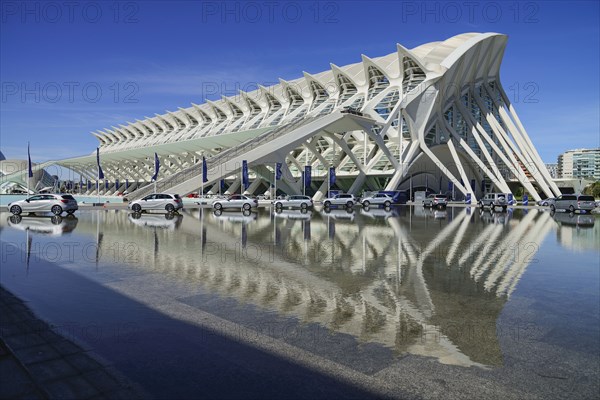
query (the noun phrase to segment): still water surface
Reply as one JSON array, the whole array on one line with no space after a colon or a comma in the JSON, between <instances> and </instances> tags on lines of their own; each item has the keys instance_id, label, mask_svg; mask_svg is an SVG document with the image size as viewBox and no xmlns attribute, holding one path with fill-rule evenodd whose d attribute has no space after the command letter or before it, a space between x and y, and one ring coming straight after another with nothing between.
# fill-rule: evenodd
<instances>
[{"instance_id":1,"label":"still water surface","mask_svg":"<svg viewBox=\"0 0 600 400\"><path fill-rule=\"evenodd\" d=\"M151 392L160 394L163 387L148 377L161 371L182 378L176 386L183 396L195 386L184 378L194 360L182 354L209 340L195 335L192 327L209 325L214 329L251 346L283 346L282 353L297 351L322 358L358 374L377 376L394 370L407 356L436 362L439 368L458 368L488 379L497 379L509 393L581 398L598 390L599 320L600 219L587 215L552 214L537 210L512 210L506 213L481 212L474 208L450 207L445 211L424 210L420 207L403 207L390 211L380 210L284 211L276 214L267 209L246 215L234 211L216 215L210 210L185 210L180 216L144 215L137 218L125 211L82 211L75 218L25 217L21 219L0 214L2 249L1 284L26 301L43 318L53 323L62 333L89 346ZM174 394L172 386L163 393Z\"/></svg>"}]
</instances>

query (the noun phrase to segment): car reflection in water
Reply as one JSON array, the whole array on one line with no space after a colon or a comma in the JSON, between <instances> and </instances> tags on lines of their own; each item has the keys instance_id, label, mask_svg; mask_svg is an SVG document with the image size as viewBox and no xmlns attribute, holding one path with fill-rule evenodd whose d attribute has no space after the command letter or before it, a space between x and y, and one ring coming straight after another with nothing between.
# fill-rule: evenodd
<instances>
[{"instance_id":1,"label":"car reflection in water","mask_svg":"<svg viewBox=\"0 0 600 400\"><path fill-rule=\"evenodd\" d=\"M374 206L372 207L362 207L360 210L360 214L369 217L373 219L383 218L384 219L398 215L396 210L389 207L385 207L381 208L381 207Z\"/></svg>"},{"instance_id":2,"label":"car reflection in water","mask_svg":"<svg viewBox=\"0 0 600 400\"><path fill-rule=\"evenodd\" d=\"M251 210L245 210L233 212L225 212L221 210L214 210L213 216L220 220L224 220L232 222L238 222L247 223L255 221L257 218L257 214L252 212Z\"/></svg>"},{"instance_id":3,"label":"car reflection in water","mask_svg":"<svg viewBox=\"0 0 600 400\"><path fill-rule=\"evenodd\" d=\"M592 215L586 214L564 213L556 212L551 212L551 215L556 222L560 225L564 225L573 226L579 228L593 228L595 221L595 217Z\"/></svg>"},{"instance_id":4,"label":"car reflection in water","mask_svg":"<svg viewBox=\"0 0 600 400\"><path fill-rule=\"evenodd\" d=\"M488 210L480 209L479 214L480 212L480 217L483 221L487 223L503 225L507 225L512 216L513 210L508 208L508 211L500 213Z\"/></svg>"},{"instance_id":5,"label":"car reflection in water","mask_svg":"<svg viewBox=\"0 0 600 400\"><path fill-rule=\"evenodd\" d=\"M25 231L28 230L32 232L53 236L60 236L64 234L72 232L76 228L79 220L74 216L61 217L56 215L51 217L47 216L31 216L23 217L19 215L13 215L8 218L8 225L13 228Z\"/></svg>"},{"instance_id":6,"label":"car reflection in water","mask_svg":"<svg viewBox=\"0 0 600 400\"><path fill-rule=\"evenodd\" d=\"M175 230L179 228L181 224L183 217L182 215L173 213L161 214L132 213L128 215L129 221L138 226L147 227L158 228L170 230Z\"/></svg>"},{"instance_id":7,"label":"car reflection in water","mask_svg":"<svg viewBox=\"0 0 600 400\"><path fill-rule=\"evenodd\" d=\"M334 209L328 208L324 208L320 211L323 216L327 217L331 217L337 220L343 220L354 221L355 217L355 213L353 208L348 208L340 209L342 208Z\"/></svg>"},{"instance_id":8,"label":"car reflection in water","mask_svg":"<svg viewBox=\"0 0 600 400\"><path fill-rule=\"evenodd\" d=\"M303 209L296 210L292 209L288 210L280 209L275 209L274 213L277 218L287 219L292 220L311 220L313 213L311 210Z\"/></svg>"}]
</instances>

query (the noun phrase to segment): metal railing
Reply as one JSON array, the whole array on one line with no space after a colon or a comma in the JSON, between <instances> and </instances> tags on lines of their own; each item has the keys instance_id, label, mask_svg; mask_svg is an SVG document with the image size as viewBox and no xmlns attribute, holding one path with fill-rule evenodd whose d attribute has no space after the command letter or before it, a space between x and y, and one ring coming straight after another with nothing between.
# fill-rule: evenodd
<instances>
[{"instance_id":1,"label":"metal railing","mask_svg":"<svg viewBox=\"0 0 600 400\"><path fill-rule=\"evenodd\" d=\"M216 155L207 159L207 163L214 165L220 165L236 157L278 137L285 135L298 128L325 116L312 116L277 128L266 132L223 151ZM193 178L201 175L202 167L202 163L199 162L185 169L156 182L156 192L163 192L178 184L185 182ZM141 198L154 192L154 184L150 183L132 192L127 196L130 200L133 199Z\"/></svg>"}]
</instances>

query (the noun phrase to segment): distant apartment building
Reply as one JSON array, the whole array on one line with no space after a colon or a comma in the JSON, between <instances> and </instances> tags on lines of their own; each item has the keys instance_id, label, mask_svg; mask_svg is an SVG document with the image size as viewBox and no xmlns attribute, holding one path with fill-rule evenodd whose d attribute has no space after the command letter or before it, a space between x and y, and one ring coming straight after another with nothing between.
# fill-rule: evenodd
<instances>
[{"instance_id":1,"label":"distant apartment building","mask_svg":"<svg viewBox=\"0 0 600 400\"><path fill-rule=\"evenodd\" d=\"M545 165L552 179L554 179L558 178L558 164L556 163L547 163Z\"/></svg>"},{"instance_id":2,"label":"distant apartment building","mask_svg":"<svg viewBox=\"0 0 600 400\"><path fill-rule=\"evenodd\" d=\"M600 148L594 149L582 149L570 150L559 155L558 160L558 178L585 178L597 180L600 180Z\"/></svg>"}]
</instances>

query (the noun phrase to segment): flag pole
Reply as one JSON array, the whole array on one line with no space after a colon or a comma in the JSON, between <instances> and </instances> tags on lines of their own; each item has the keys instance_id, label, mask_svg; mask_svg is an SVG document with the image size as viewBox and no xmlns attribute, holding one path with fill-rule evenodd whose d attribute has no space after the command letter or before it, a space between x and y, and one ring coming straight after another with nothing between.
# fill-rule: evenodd
<instances>
[{"instance_id":1,"label":"flag pole","mask_svg":"<svg viewBox=\"0 0 600 400\"><path fill-rule=\"evenodd\" d=\"M29 164L28 168L27 187L27 196L31 195L30 194L30 178L31 172L30 174L31 168L31 161L29 147L30 145L28 141L28 152Z\"/></svg>"},{"instance_id":2,"label":"flag pole","mask_svg":"<svg viewBox=\"0 0 600 400\"><path fill-rule=\"evenodd\" d=\"M274 187L273 200L277 199L276 198L277 188L277 162L275 163L274 174Z\"/></svg>"},{"instance_id":3,"label":"flag pole","mask_svg":"<svg viewBox=\"0 0 600 400\"><path fill-rule=\"evenodd\" d=\"M327 194L326 198L329 198L330 196L331 177L331 166L330 164L328 176Z\"/></svg>"}]
</instances>

